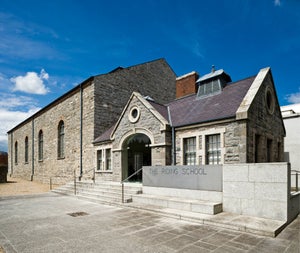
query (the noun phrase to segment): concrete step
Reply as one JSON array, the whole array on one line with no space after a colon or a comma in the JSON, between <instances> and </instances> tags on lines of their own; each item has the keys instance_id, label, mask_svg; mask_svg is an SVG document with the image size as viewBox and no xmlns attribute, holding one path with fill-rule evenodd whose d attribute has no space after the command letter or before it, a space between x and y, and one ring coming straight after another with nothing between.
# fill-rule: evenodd
<instances>
[{"instance_id":1,"label":"concrete step","mask_svg":"<svg viewBox=\"0 0 300 253\"><path fill-rule=\"evenodd\" d=\"M89 181L82 181L76 183L76 197L100 203L122 203L122 185L118 182L98 182L94 183ZM142 188L141 184L137 184L125 183L124 186L124 202L127 203L132 201L132 195L139 194L142 192ZM60 194L71 195L75 195L74 186L74 182L69 182L63 186L52 190L54 192Z\"/></svg>"},{"instance_id":2,"label":"concrete step","mask_svg":"<svg viewBox=\"0 0 300 253\"><path fill-rule=\"evenodd\" d=\"M154 205L144 204L139 204L135 202L130 202L122 205L127 207L147 211L153 213L157 213L166 217L168 217L197 223L214 226L255 234L264 236L275 237L283 230L286 225L286 221L281 221L249 216L235 214L224 212L219 213L214 215L208 214L199 213L163 207Z\"/></svg>"},{"instance_id":3,"label":"concrete step","mask_svg":"<svg viewBox=\"0 0 300 253\"><path fill-rule=\"evenodd\" d=\"M141 194L139 195L133 195L132 198L133 203L140 204L142 204L167 208L185 211L200 213L207 214L211 214L213 215L222 212L222 203L213 202L200 200L185 199L173 197L166 196L162 196L146 194Z\"/></svg>"}]
</instances>

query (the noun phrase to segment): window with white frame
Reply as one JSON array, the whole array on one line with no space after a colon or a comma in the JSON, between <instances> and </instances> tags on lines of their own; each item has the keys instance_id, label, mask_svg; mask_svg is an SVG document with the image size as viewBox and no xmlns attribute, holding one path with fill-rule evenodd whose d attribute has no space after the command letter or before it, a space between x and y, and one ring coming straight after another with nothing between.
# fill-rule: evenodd
<instances>
[{"instance_id":1,"label":"window with white frame","mask_svg":"<svg viewBox=\"0 0 300 253\"><path fill-rule=\"evenodd\" d=\"M103 149L97 150L97 171L110 171L112 170L111 153L111 148L106 148L108 149Z\"/></svg>"},{"instance_id":2,"label":"window with white frame","mask_svg":"<svg viewBox=\"0 0 300 253\"><path fill-rule=\"evenodd\" d=\"M220 164L221 162L221 147L220 134L217 134L213 135L207 135L206 138L206 164Z\"/></svg>"},{"instance_id":3,"label":"window with white frame","mask_svg":"<svg viewBox=\"0 0 300 253\"><path fill-rule=\"evenodd\" d=\"M106 170L111 170L112 169L111 166L111 149L106 149L106 153L105 151L106 155Z\"/></svg>"},{"instance_id":4,"label":"window with white frame","mask_svg":"<svg viewBox=\"0 0 300 253\"><path fill-rule=\"evenodd\" d=\"M103 161L102 154L102 150L97 150L97 170L103 170Z\"/></svg>"},{"instance_id":5,"label":"window with white frame","mask_svg":"<svg viewBox=\"0 0 300 253\"><path fill-rule=\"evenodd\" d=\"M184 143L184 165L196 165L196 137L190 137L192 138L187 138L183 139Z\"/></svg>"}]
</instances>

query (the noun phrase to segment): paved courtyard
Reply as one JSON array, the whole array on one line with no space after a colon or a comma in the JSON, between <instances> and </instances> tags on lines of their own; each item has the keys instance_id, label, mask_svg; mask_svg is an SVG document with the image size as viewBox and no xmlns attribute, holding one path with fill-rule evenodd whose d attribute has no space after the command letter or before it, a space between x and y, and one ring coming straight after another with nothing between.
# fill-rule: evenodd
<instances>
[{"instance_id":1,"label":"paved courtyard","mask_svg":"<svg viewBox=\"0 0 300 253\"><path fill-rule=\"evenodd\" d=\"M0 244L6 253L15 252L131 252L137 253L142 252L230 252L300 252L300 218L296 220L275 238L266 237L178 220L134 209L109 206L97 204L67 196L58 195L54 193L46 193L42 194L22 196L0 197Z\"/></svg>"}]
</instances>

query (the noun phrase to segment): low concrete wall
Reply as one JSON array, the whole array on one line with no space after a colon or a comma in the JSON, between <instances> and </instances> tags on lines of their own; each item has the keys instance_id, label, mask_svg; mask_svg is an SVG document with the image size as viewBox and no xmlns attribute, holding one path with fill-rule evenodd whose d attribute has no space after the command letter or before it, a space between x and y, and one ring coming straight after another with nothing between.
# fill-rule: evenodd
<instances>
[{"instance_id":1,"label":"low concrete wall","mask_svg":"<svg viewBox=\"0 0 300 253\"><path fill-rule=\"evenodd\" d=\"M143 185L153 187L162 187L182 189L200 190L209 191L222 191L222 165L203 165L199 166L193 165L184 165L180 166L143 166Z\"/></svg>"},{"instance_id":2,"label":"low concrete wall","mask_svg":"<svg viewBox=\"0 0 300 253\"><path fill-rule=\"evenodd\" d=\"M287 163L259 163L255 164L229 164L223 165L223 211L246 215L285 221L289 220L288 208L290 199L290 165Z\"/></svg>"},{"instance_id":3,"label":"low concrete wall","mask_svg":"<svg viewBox=\"0 0 300 253\"><path fill-rule=\"evenodd\" d=\"M290 222L296 218L299 214L300 210L300 192L295 193L291 194L288 209L288 222Z\"/></svg>"},{"instance_id":4,"label":"low concrete wall","mask_svg":"<svg viewBox=\"0 0 300 253\"><path fill-rule=\"evenodd\" d=\"M190 199L203 200L220 203L222 202L222 192L214 191L205 191L197 190L183 189L175 188L157 187L153 187L143 186L143 193L148 194L162 196L166 196L182 198Z\"/></svg>"}]
</instances>

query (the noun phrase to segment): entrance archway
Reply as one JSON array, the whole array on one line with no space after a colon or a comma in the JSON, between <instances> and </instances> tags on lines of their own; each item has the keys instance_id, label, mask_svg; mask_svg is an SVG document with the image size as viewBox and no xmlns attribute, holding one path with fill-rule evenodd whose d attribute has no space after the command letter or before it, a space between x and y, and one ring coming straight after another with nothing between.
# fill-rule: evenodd
<instances>
[{"instance_id":1,"label":"entrance archway","mask_svg":"<svg viewBox=\"0 0 300 253\"><path fill-rule=\"evenodd\" d=\"M124 179L138 171L143 166L151 166L151 150L150 146L151 142L148 136L144 134L138 133L131 136L124 142L123 147L125 151L123 154L124 155L123 159L123 179ZM134 182L142 182L142 171L141 171L129 179L129 181Z\"/></svg>"}]
</instances>

